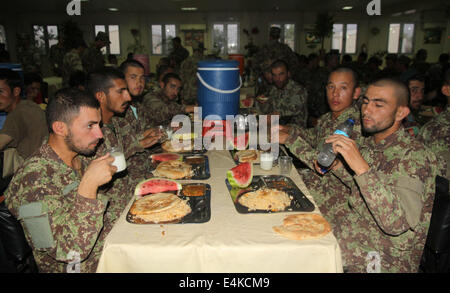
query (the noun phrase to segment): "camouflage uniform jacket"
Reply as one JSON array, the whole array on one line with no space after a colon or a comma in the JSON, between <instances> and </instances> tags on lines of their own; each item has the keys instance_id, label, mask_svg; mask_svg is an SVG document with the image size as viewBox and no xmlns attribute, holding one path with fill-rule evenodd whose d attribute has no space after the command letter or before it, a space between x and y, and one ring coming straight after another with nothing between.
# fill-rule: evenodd
<instances>
[{"instance_id":1,"label":"camouflage uniform jacket","mask_svg":"<svg viewBox=\"0 0 450 293\"><path fill-rule=\"evenodd\" d=\"M326 87L328 80L329 71L325 68L319 67L308 73L304 72L301 74L307 74L307 76L302 78L305 82L305 86L307 90L308 94L308 112L311 116L316 117L320 117L326 113L330 110L327 102L326 91Z\"/></svg>"},{"instance_id":2,"label":"camouflage uniform jacket","mask_svg":"<svg viewBox=\"0 0 450 293\"><path fill-rule=\"evenodd\" d=\"M346 121L347 119L352 118L355 122L351 138L359 141L361 135L360 112L358 107L355 105L348 108L334 120L332 118L332 113L330 112L324 115L318 120L318 124L313 128L304 129L297 127L293 127L289 136L285 144L293 154L309 167L309 169L298 169L298 171L321 212L334 228L334 221L335 215L347 207L347 200L351 190L346 186L331 172L321 175L316 172L313 163L327 138L334 132L338 125Z\"/></svg>"},{"instance_id":3,"label":"camouflage uniform jacket","mask_svg":"<svg viewBox=\"0 0 450 293\"><path fill-rule=\"evenodd\" d=\"M76 49L73 49L64 55L63 61L62 74L63 85L64 87L68 86L68 84L71 74L75 72L76 71L83 71L83 67L81 59Z\"/></svg>"},{"instance_id":4,"label":"camouflage uniform jacket","mask_svg":"<svg viewBox=\"0 0 450 293\"><path fill-rule=\"evenodd\" d=\"M100 49L97 48L93 45L91 46L85 50L82 56L82 61L83 67L86 73L88 73L88 74L92 72L97 71L103 68L105 64L105 59Z\"/></svg>"},{"instance_id":5,"label":"camouflage uniform jacket","mask_svg":"<svg viewBox=\"0 0 450 293\"><path fill-rule=\"evenodd\" d=\"M198 62L203 60L203 56L192 55L183 61L181 65L179 73L183 83L183 88L181 92L181 97L184 104L193 105L198 103L197 87L198 88L197 74Z\"/></svg>"},{"instance_id":6,"label":"camouflage uniform jacket","mask_svg":"<svg viewBox=\"0 0 450 293\"><path fill-rule=\"evenodd\" d=\"M421 128L417 139L421 141L430 148L432 152L436 155L440 164L440 174L449 179L450 179L450 106L448 106L446 110L437 116L427 123Z\"/></svg>"},{"instance_id":7,"label":"camouflage uniform jacket","mask_svg":"<svg viewBox=\"0 0 450 293\"><path fill-rule=\"evenodd\" d=\"M351 188L352 192L348 200L349 208L337 216L334 232L342 249L344 264L352 272L364 272L377 261L365 259L373 252L378 253L380 261L380 268L382 272L417 272L429 225L434 197L435 187L435 177L437 173L437 164L436 157L421 143L409 136L404 129L400 129L376 145L372 137L365 138L363 143L360 147L360 152L370 167L368 171L358 176L352 176L342 168L333 172L347 185Z\"/></svg>"},{"instance_id":8,"label":"camouflage uniform jacket","mask_svg":"<svg viewBox=\"0 0 450 293\"><path fill-rule=\"evenodd\" d=\"M276 111L280 113L280 124L287 124L282 121L290 121L287 123L295 124L306 129L307 117L307 105L308 95L305 88L300 85L293 80L289 80L285 87L282 90L275 87L272 87L269 93L269 99L265 104L257 103L257 108L264 114L272 113Z\"/></svg>"},{"instance_id":9,"label":"camouflage uniform jacket","mask_svg":"<svg viewBox=\"0 0 450 293\"><path fill-rule=\"evenodd\" d=\"M28 241L31 245L40 272L65 272L70 266L66 265L73 259L69 256L71 251L79 253L81 262L80 267L81 272L95 272L98 260L102 249L104 238L111 228L109 219L104 215L108 200L104 195L98 194L97 199L88 199L78 194L77 189L82 176L74 169L68 166L63 162L49 145L46 143L18 169L5 194L8 208L18 219L20 206L35 203L42 203L42 213L47 217L50 224L52 243L44 247L36 247L32 235L36 236L35 232L42 233L41 231L31 231L27 228L36 229L33 225L28 226L21 220Z\"/></svg>"},{"instance_id":10,"label":"camouflage uniform jacket","mask_svg":"<svg viewBox=\"0 0 450 293\"><path fill-rule=\"evenodd\" d=\"M179 68L182 63L185 59L189 57L189 51L185 48L181 46L180 47L171 52L168 57L170 58L168 59L172 59L176 62L175 63L176 68Z\"/></svg>"},{"instance_id":11,"label":"camouflage uniform jacket","mask_svg":"<svg viewBox=\"0 0 450 293\"><path fill-rule=\"evenodd\" d=\"M276 40L269 40L269 42L263 45L259 51L255 54L254 58L255 70L258 74L262 72L262 69L259 67L267 60L271 60L275 61L280 59L286 62L292 75L295 76L297 75L296 71L298 67L299 69L298 62L298 58L289 46Z\"/></svg>"},{"instance_id":12,"label":"camouflage uniform jacket","mask_svg":"<svg viewBox=\"0 0 450 293\"><path fill-rule=\"evenodd\" d=\"M172 120L173 116L180 114L185 114L184 106L170 99L165 96L162 90L155 93L148 94L144 97L143 104L144 108L151 113L151 125L168 125Z\"/></svg>"}]
</instances>

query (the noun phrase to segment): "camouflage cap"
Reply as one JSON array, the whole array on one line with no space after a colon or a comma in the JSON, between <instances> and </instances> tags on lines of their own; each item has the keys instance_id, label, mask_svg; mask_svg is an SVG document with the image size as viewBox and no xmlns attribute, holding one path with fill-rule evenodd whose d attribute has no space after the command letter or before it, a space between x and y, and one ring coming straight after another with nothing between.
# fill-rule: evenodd
<instances>
[{"instance_id":1,"label":"camouflage cap","mask_svg":"<svg viewBox=\"0 0 450 293\"><path fill-rule=\"evenodd\" d=\"M203 50L201 51L205 50L205 48L203 42L195 41L193 41L192 44L192 49L195 50Z\"/></svg>"},{"instance_id":2,"label":"camouflage cap","mask_svg":"<svg viewBox=\"0 0 450 293\"><path fill-rule=\"evenodd\" d=\"M111 43L108 36L105 32L98 32L96 37L95 40L97 41L101 41L109 43Z\"/></svg>"}]
</instances>

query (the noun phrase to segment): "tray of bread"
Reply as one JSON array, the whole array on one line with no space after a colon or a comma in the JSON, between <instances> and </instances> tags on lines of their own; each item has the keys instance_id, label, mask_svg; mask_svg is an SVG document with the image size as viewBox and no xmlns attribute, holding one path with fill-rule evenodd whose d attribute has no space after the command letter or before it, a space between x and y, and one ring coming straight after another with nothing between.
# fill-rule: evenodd
<instances>
[{"instance_id":1,"label":"tray of bread","mask_svg":"<svg viewBox=\"0 0 450 293\"><path fill-rule=\"evenodd\" d=\"M135 224L172 224L195 223L204 223L209 221L211 216L210 202L211 192L211 188L209 184L199 183L187 183L181 185L181 190L173 191L166 191L158 193L145 195L145 196L136 198L126 216L127 222Z\"/></svg>"},{"instance_id":2,"label":"tray of bread","mask_svg":"<svg viewBox=\"0 0 450 293\"><path fill-rule=\"evenodd\" d=\"M150 170L155 177L159 177L172 179L204 180L210 178L210 170L208 157L206 155L192 154L158 153L160 154L152 154L151 157Z\"/></svg>"},{"instance_id":3,"label":"tray of bread","mask_svg":"<svg viewBox=\"0 0 450 293\"><path fill-rule=\"evenodd\" d=\"M315 208L314 204L307 198L290 178L282 175L254 175L251 184L245 188L232 187L227 178L225 181L231 197L237 211L244 214L251 213L263 213L286 212L296 212L300 211L309 212L313 211Z\"/></svg>"},{"instance_id":4,"label":"tray of bread","mask_svg":"<svg viewBox=\"0 0 450 293\"><path fill-rule=\"evenodd\" d=\"M154 152L166 152L175 153L188 154L186 153L193 154L203 154L207 152L207 150L201 145L201 149L197 149L194 139L187 139L182 140L182 139L178 140L172 139L171 140L167 140L156 146L155 147L155 148L151 150Z\"/></svg>"}]
</instances>

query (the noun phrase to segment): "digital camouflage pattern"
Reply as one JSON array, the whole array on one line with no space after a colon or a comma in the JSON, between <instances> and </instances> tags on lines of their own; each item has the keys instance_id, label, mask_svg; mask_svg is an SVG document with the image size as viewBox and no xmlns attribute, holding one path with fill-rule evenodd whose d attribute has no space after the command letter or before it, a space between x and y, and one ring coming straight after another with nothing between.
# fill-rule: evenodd
<instances>
[{"instance_id":1,"label":"digital camouflage pattern","mask_svg":"<svg viewBox=\"0 0 450 293\"><path fill-rule=\"evenodd\" d=\"M335 218L334 233L342 250L344 266L351 272L366 272L370 271L393 272L417 272L425 242L430 220L435 190L435 177L437 173L437 164L436 157L421 143L411 137L401 128L378 144L374 143L373 137L363 138L360 147L360 152L370 167L369 171L358 176L353 176L342 168L333 172L345 184L351 189L351 194L348 200L348 208L339 211ZM379 267L376 259L369 257L373 252L379 255Z\"/></svg>"},{"instance_id":2,"label":"digital camouflage pattern","mask_svg":"<svg viewBox=\"0 0 450 293\"><path fill-rule=\"evenodd\" d=\"M349 187L345 186L332 172L328 172L324 175L318 174L315 170L314 163L326 139L333 134L338 125L350 118L355 121L353 131L350 137L358 142L361 135L360 112L358 107L355 105L348 108L334 120L332 118L332 113L330 112L322 116L314 128L303 129L299 127L292 127L290 134L285 144L288 149L305 164L309 167L305 169L298 169L298 171L321 212L330 224L334 227L334 215L340 210L347 207L347 200L351 191Z\"/></svg>"},{"instance_id":3,"label":"digital camouflage pattern","mask_svg":"<svg viewBox=\"0 0 450 293\"><path fill-rule=\"evenodd\" d=\"M289 70L293 76L297 76L297 70L299 66L298 58L289 46L276 40L269 40L268 43L264 44L253 57L253 61L254 69L258 76L265 69L261 67L269 60L275 61L278 60L283 60L288 64Z\"/></svg>"},{"instance_id":4,"label":"digital camouflage pattern","mask_svg":"<svg viewBox=\"0 0 450 293\"><path fill-rule=\"evenodd\" d=\"M275 87L272 87L269 93L269 98L266 103L256 103L257 109L263 114L269 114L275 112L280 112L280 124L285 124L289 123L297 125L301 127L306 128L307 119L308 115L307 110L307 105L308 95L305 88L301 86L301 85L290 79L283 89L279 89Z\"/></svg>"},{"instance_id":5,"label":"digital camouflage pattern","mask_svg":"<svg viewBox=\"0 0 450 293\"><path fill-rule=\"evenodd\" d=\"M450 179L450 106L448 106L446 110L437 116L432 119L421 128L417 139L421 141L430 148L433 153L437 156L440 167L440 174L446 178Z\"/></svg>"},{"instance_id":6,"label":"digital camouflage pattern","mask_svg":"<svg viewBox=\"0 0 450 293\"><path fill-rule=\"evenodd\" d=\"M62 77L63 87L67 87L69 82L70 77L74 72L79 71L83 71L83 65L80 57L76 49L72 49L72 50L65 54L64 59L63 57Z\"/></svg>"},{"instance_id":7,"label":"digital camouflage pattern","mask_svg":"<svg viewBox=\"0 0 450 293\"><path fill-rule=\"evenodd\" d=\"M51 46L49 52L49 58L52 64L53 68L55 74L58 75L62 74L63 62L64 57L66 53L66 51L63 47L58 44Z\"/></svg>"},{"instance_id":8,"label":"digital camouflage pattern","mask_svg":"<svg viewBox=\"0 0 450 293\"><path fill-rule=\"evenodd\" d=\"M40 272L56 273L67 272L68 263L73 260L67 258L71 251L79 253L81 262L80 267L80 272L95 272L105 238L112 226L111 220L105 213L105 209L110 209L112 204L107 208L108 197L99 193L96 199L87 199L78 194L77 190L82 176L74 169L64 163L47 143L44 143L36 153L27 160L17 171L5 193L7 206L14 215L18 217L18 211L20 206L31 203L40 202L46 207L54 242L54 246L43 249L35 249L29 231L22 221L26 237L33 249L33 253Z\"/></svg>"},{"instance_id":9,"label":"digital camouflage pattern","mask_svg":"<svg viewBox=\"0 0 450 293\"><path fill-rule=\"evenodd\" d=\"M183 87L181 91L181 96L183 104L190 105L198 104L198 94L197 96L198 87L197 74L198 62L203 60L204 58L203 56L193 55L183 61L180 68L179 73L181 79L183 83Z\"/></svg>"},{"instance_id":10,"label":"digital camouflage pattern","mask_svg":"<svg viewBox=\"0 0 450 293\"><path fill-rule=\"evenodd\" d=\"M297 80L300 84L304 85L308 93L308 113L313 117L320 117L326 113L330 110L328 106L326 94L326 86L328 81L328 77L330 73L327 69L322 67L317 68L312 70L305 68L301 69L295 80Z\"/></svg>"},{"instance_id":11,"label":"digital camouflage pattern","mask_svg":"<svg viewBox=\"0 0 450 293\"><path fill-rule=\"evenodd\" d=\"M178 69L181 65L184 60L189 57L189 51L185 48L181 46L172 51L169 55L168 58L175 61L175 68Z\"/></svg>"},{"instance_id":12,"label":"digital camouflage pattern","mask_svg":"<svg viewBox=\"0 0 450 293\"><path fill-rule=\"evenodd\" d=\"M84 51L82 57L82 64L84 69L87 74L100 70L105 66L105 59L100 49L94 46L96 45L91 45L90 47L85 50Z\"/></svg>"},{"instance_id":13,"label":"digital camouflage pattern","mask_svg":"<svg viewBox=\"0 0 450 293\"><path fill-rule=\"evenodd\" d=\"M155 93L150 93L145 96L143 100L143 107L152 114L149 118L152 125L168 125L172 120L173 116L180 114L185 114L184 108L185 106L178 103L177 102L166 97L161 89Z\"/></svg>"}]
</instances>

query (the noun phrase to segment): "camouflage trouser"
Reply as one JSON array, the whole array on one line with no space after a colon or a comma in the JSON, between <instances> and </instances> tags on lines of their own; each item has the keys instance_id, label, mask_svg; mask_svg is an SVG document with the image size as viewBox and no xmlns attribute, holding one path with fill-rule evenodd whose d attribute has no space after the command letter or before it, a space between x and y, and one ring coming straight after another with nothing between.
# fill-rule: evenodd
<instances>
[{"instance_id":1,"label":"camouflage trouser","mask_svg":"<svg viewBox=\"0 0 450 293\"><path fill-rule=\"evenodd\" d=\"M350 193L350 189L344 185L341 181L331 174L327 174L322 176L309 169L298 169L298 171L321 213L324 217L331 225L333 229L336 224L336 218L338 214L348 210L347 199Z\"/></svg>"}]
</instances>

